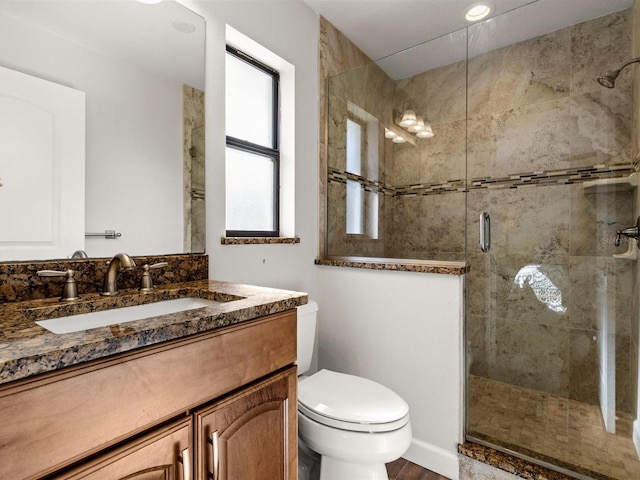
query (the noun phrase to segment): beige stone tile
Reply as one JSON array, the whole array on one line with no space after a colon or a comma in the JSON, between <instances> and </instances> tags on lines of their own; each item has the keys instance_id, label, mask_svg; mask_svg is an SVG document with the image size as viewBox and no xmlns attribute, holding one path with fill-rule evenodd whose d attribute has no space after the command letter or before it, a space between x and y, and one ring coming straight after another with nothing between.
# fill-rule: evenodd
<instances>
[{"instance_id":1,"label":"beige stone tile","mask_svg":"<svg viewBox=\"0 0 640 480\"><path fill-rule=\"evenodd\" d=\"M569 93L570 67L568 60L570 51L570 32L568 28L544 36L534 38L469 59L469 112L471 116L504 111L535 103L559 99ZM473 50L473 35L469 49ZM488 22L485 28L492 28Z\"/></svg>"}]
</instances>

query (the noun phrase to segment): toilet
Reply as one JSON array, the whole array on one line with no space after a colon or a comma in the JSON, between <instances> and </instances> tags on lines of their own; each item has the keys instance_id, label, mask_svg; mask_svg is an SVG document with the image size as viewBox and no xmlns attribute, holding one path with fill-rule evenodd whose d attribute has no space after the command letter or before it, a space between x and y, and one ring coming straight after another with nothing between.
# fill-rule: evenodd
<instances>
[{"instance_id":1,"label":"toilet","mask_svg":"<svg viewBox=\"0 0 640 480\"><path fill-rule=\"evenodd\" d=\"M297 309L298 401L298 435L301 449L308 449L320 456L320 480L388 480L385 464L401 457L410 445L412 438L408 404L396 393L380 384L364 378L328 370L322 370L310 376L303 375L309 370L314 346L318 306L316 302L311 301Z\"/></svg>"}]
</instances>

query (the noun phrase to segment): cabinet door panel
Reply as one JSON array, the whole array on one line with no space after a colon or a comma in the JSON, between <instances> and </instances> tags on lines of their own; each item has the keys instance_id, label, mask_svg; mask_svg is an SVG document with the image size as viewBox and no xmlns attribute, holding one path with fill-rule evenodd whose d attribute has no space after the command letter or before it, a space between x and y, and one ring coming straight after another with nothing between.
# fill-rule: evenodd
<instances>
[{"instance_id":1,"label":"cabinet door panel","mask_svg":"<svg viewBox=\"0 0 640 480\"><path fill-rule=\"evenodd\" d=\"M174 477L174 471L171 465L165 465L163 466L155 467L131 474L119 480L172 480Z\"/></svg>"},{"instance_id":2,"label":"cabinet door panel","mask_svg":"<svg viewBox=\"0 0 640 480\"><path fill-rule=\"evenodd\" d=\"M212 477L217 480L247 479L254 480L297 480L297 426L296 371L294 367L196 413L196 433L197 443L207 446L196 451L196 462L197 478L204 480ZM217 478L213 473L217 448L218 467ZM211 440L215 434L216 440Z\"/></svg>"},{"instance_id":3,"label":"cabinet door panel","mask_svg":"<svg viewBox=\"0 0 640 480\"><path fill-rule=\"evenodd\" d=\"M191 423L189 419L185 419L166 427L162 427L136 440L129 442L106 453L71 470L54 477L57 480L186 480L190 480L184 476L185 467L183 463L184 459L188 462L187 469L192 472L191 456L182 454L187 449L191 449Z\"/></svg>"},{"instance_id":4,"label":"cabinet door panel","mask_svg":"<svg viewBox=\"0 0 640 480\"><path fill-rule=\"evenodd\" d=\"M223 433L220 438L220 471L222 479L234 479L238 478L253 479L278 479L285 478L283 464L281 460L285 458L285 441L287 430L287 423L282 420L286 418L286 401L277 400L253 409L247 412L231 424ZM243 446L257 444L249 456Z\"/></svg>"}]
</instances>

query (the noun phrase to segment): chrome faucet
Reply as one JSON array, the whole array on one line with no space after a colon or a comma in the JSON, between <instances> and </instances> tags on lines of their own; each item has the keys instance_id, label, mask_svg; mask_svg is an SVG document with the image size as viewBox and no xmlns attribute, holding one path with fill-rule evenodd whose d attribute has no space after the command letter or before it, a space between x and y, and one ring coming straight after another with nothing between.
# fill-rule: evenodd
<instances>
[{"instance_id":1,"label":"chrome faucet","mask_svg":"<svg viewBox=\"0 0 640 480\"><path fill-rule=\"evenodd\" d=\"M620 231L616 232L615 242L614 243L616 247L620 246L621 242L622 236L638 240L640 236L640 217L638 217L636 225Z\"/></svg>"},{"instance_id":2,"label":"chrome faucet","mask_svg":"<svg viewBox=\"0 0 640 480\"><path fill-rule=\"evenodd\" d=\"M121 268L124 270L132 270L136 265L133 259L128 255L124 253L118 253L109 262L104 282L104 288L101 294L105 296L112 296L120 294L117 287L117 275Z\"/></svg>"}]
</instances>

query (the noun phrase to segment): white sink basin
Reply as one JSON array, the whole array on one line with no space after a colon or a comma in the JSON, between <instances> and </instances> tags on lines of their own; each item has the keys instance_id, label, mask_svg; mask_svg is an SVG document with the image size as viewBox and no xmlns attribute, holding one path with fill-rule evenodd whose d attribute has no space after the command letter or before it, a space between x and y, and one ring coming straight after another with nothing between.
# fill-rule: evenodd
<instances>
[{"instance_id":1,"label":"white sink basin","mask_svg":"<svg viewBox=\"0 0 640 480\"><path fill-rule=\"evenodd\" d=\"M35 323L56 334L70 333L110 325L123 323L157 316L186 311L219 304L219 302L195 297L187 297L162 301L146 304L88 313L67 316L37 321Z\"/></svg>"}]
</instances>

